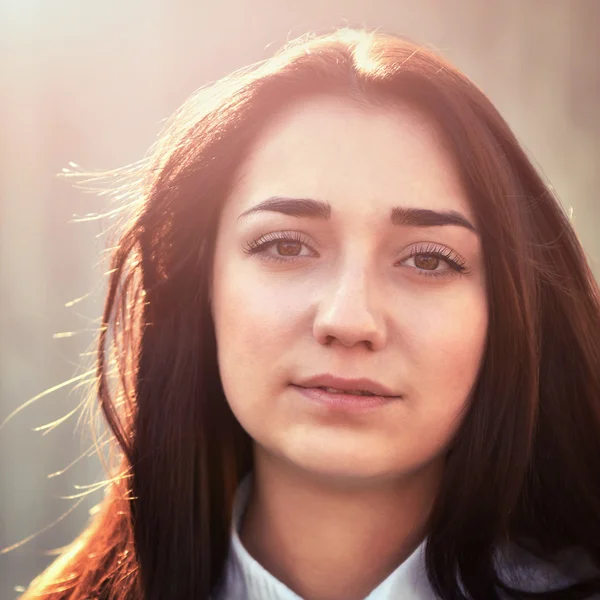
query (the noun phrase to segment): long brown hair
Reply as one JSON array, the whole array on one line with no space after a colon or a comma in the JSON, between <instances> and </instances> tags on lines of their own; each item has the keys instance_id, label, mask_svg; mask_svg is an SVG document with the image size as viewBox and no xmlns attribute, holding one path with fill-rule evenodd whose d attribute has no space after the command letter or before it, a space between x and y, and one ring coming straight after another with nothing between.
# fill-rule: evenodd
<instances>
[{"instance_id":1,"label":"long brown hair","mask_svg":"<svg viewBox=\"0 0 600 600\"><path fill-rule=\"evenodd\" d=\"M507 589L495 567L494 550L506 543L515 544L553 565L562 551L578 547L596 567L600 567L600 292L568 218L493 105L469 79L433 52L389 34L345 29L322 36L307 37L287 45L273 58L238 72L197 93L177 112L145 161L136 168L135 209L114 251L97 358L97 395L121 458L104 500L88 528L52 566L33 582L23 598L139 600L207 599L223 573L228 547L233 493L239 481L251 467L251 441L231 413L219 380L214 329L210 312L211 271L218 217L241 162L269 117L289 103L314 94L334 94L367 106L398 102L415 107L436 123L460 171L481 231L489 301L489 331L482 368L448 458L442 486L430 519L425 565L433 587L442 599L499 599L498 588ZM560 598L583 598L600 589L600 577L561 591ZM541 594L509 591L512 597L545 597Z\"/></svg>"}]
</instances>

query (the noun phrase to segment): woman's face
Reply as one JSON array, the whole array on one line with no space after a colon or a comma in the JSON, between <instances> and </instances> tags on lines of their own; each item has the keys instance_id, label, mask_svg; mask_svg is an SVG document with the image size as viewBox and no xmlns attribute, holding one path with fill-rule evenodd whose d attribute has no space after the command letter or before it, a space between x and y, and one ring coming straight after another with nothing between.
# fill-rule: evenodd
<instances>
[{"instance_id":1,"label":"woman's face","mask_svg":"<svg viewBox=\"0 0 600 600\"><path fill-rule=\"evenodd\" d=\"M333 98L320 97L291 106L271 121L242 167L239 181L223 209L217 239L212 296L220 373L226 397L236 417L261 451L313 474L357 478L389 478L414 473L442 462L476 379L484 348L488 321L482 251L472 211L453 164L428 121L407 108L363 109ZM319 384L308 380L323 374L345 379L367 378L387 388L395 397L373 406L368 398L351 403L322 404L301 389ZM279 206L259 207L268 199L286 199ZM451 214L448 224L441 224L435 213ZM404 209L436 212L407 213Z\"/></svg>"}]
</instances>

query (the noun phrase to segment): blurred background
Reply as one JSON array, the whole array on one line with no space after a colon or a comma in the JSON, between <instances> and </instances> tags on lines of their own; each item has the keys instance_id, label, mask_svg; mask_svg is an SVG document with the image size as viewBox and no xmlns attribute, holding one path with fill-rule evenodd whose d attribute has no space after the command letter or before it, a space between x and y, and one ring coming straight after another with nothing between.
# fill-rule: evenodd
<instances>
[{"instance_id":1,"label":"blurred background","mask_svg":"<svg viewBox=\"0 0 600 600\"><path fill-rule=\"evenodd\" d=\"M85 427L76 428L78 412L57 427L35 431L76 409L85 394L79 384L90 364L89 351L101 311L104 286L102 255L107 240L100 235L106 221L77 222L77 217L110 209L107 199L80 191L56 175L72 161L87 170L116 168L140 159L155 138L163 122L196 88L246 64L265 58L287 40L307 32L346 25L380 27L432 45L469 75L494 101L568 209L595 272L600 273L600 35L600 3L596 0L343 0L222 0L218 2L182 0L0 0L0 423L30 399L77 376L71 385L59 387L17 413L0 430L0 550L34 535L30 541L0 556L0 600L9 600L53 559L52 551L69 543L87 523L90 508L103 498L92 486L104 477L97 457L85 454L93 442Z\"/></svg>"}]
</instances>

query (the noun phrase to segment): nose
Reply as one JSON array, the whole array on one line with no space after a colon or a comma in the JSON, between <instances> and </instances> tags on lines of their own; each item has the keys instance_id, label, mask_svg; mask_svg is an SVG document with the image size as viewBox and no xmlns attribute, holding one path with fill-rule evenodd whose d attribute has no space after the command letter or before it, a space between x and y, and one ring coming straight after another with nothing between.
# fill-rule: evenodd
<instances>
[{"instance_id":1,"label":"nose","mask_svg":"<svg viewBox=\"0 0 600 600\"><path fill-rule=\"evenodd\" d=\"M382 349L386 342L386 328L384 320L375 306L370 288L373 284L368 280L366 267L354 267L343 273L326 287L319 301L313 327L313 335L319 343L326 345L338 342L347 347L363 344L369 349L374 351Z\"/></svg>"}]
</instances>

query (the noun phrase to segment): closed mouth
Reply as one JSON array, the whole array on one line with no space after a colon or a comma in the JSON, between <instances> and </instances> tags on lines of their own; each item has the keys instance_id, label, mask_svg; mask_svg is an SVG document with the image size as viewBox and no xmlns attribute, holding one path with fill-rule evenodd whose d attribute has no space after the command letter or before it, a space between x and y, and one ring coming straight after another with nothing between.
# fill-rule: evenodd
<instances>
[{"instance_id":1,"label":"closed mouth","mask_svg":"<svg viewBox=\"0 0 600 600\"><path fill-rule=\"evenodd\" d=\"M373 397L378 395L366 390L348 390L332 388L324 386L319 386L315 389L320 389L330 393L336 394L340 394Z\"/></svg>"}]
</instances>

